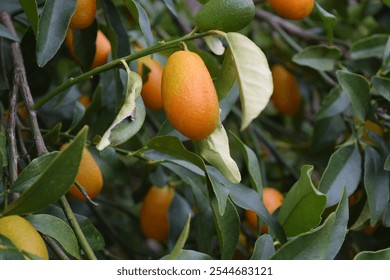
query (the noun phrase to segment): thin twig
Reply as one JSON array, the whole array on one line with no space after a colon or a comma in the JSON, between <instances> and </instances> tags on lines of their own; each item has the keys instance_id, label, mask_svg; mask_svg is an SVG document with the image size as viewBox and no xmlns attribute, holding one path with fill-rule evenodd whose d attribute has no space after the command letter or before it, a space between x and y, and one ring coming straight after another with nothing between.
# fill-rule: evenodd
<instances>
[{"instance_id":1,"label":"thin twig","mask_svg":"<svg viewBox=\"0 0 390 280\"><path fill-rule=\"evenodd\" d=\"M9 111L7 129L7 137L9 148L9 167L10 183L12 184L16 181L18 174L17 170L18 162L18 154L16 142L15 132L17 113L16 114L17 108L17 103L18 87L16 83L13 84L9 100Z\"/></svg>"},{"instance_id":2,"label":"thin twig","mask_svg":"<svg viewBox=\"0 0 390 280\"><path fill-rule=\"evenodd\" d=\"M37 150L38 156L48 152L47 151L39 127L37 118L36 113L33 109L34 102L28 85L25 67L22 54L19 43L12 41L10 44L12 56L14 64L14 79L13 83L18 85L20 91L23 97L28 113L33 135L33 137ZM17 35L11 19L8 13L4 12L0 12L0 20L8 29L13 35Z\"/></svg>"}]
</instances>

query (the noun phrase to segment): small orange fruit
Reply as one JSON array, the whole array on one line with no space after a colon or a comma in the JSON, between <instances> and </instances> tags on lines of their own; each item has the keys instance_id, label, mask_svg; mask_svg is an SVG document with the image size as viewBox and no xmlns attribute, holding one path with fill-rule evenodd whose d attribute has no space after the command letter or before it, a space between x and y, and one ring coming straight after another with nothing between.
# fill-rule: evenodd
<instances>
[{"instance_id":1,"label":"small orange fruit","mask_svg":"<svg viewBox=\"0 0 390 280\"><path fill-rule=\"evenodd\" d=\"M8 238L15 246L24 251L30 253L43 259L49 259L48 252L45 243L40 235L34 227L25 219L20 216L14 215L10 215L12 216L7 216L0 219L0 234Z\"/></svg>"},{"instance_id":2,"label":"small orange fruit","mask_svg":"<svg viewBox=\"0 0 390 280\"><path fill-rule=\"evenodd\" d=\"M167 186L160 188L156 186L152 186L146 195L143 202L140 214L140 226L141 230L146 237L154 239L159 241L163 241L168 238L169 230L169 226L168 213L170 205L174 196L174 191L171 187Z\"/></svg>"},{"instance_id":3,"label":"small orange fruit","mask_svg":"<svg viewBox=\"0 0 390 280\"><path fill-rule=\"evenodd\" d=\"M300 20L309 15L311 12L314 6L315 1L313 0L268 0L269 3L276 12L281 16L288 19L296 20Z\"/></svg>"},{"instance_id":4,"label":"small orange fruit","mask_svg":"<svg viewBox=\"0 0 390 280\"><path fill-rule=\"evenodd\" d=\"M185 136L191 139L201 139L209 136L217 127L219 120L219 106L217 94L210 75L205 64L199 55L193 52L187 51L178 51L170 56L163 71L162 82L162 91L161 91L164 109L172 126Z\"/></svg>"},{"instance_id":5,"label":"small orange fruit","mask_svg":"<svg viewBox=\"0 0 390 280\"><path fill-rule=\"evenodd\" d=\"M284 66L280 65L274 65L272 68L272 73L274 88L273 94L271 97L274 106L279 113L283 115L293 115L299 112L302 104L302 99L299 88L297 80L293 74L287 70Z\"/></svg>"},{"instance_id":6,"label":"small orange fruit","mask_svg":"<svg viewBox=\"0 0 390 280\"><path fill-rule=\"evenodd\" d=\"M104 64L107 62L109 54L111 51L111 46L110 42L104 34L104 33L99 30L98 30L96 38L96 49L93 61L91 67L91 68L95 68ZM73 44L73 32L70 28L67 34L65 42L67 47L68 48L70 53L76 62L79 63Z\"/></svg>"},{"instance_id":7,"label":"small orange fruit","mask_svg":"<svg viewBox=\"0 0 390 280\"><path fill-rule=\"evenodd\" d=\"M161 65L157 60L153 59L149 56L139 58L138 63L138 72L143 78L144 83L142 89L141 94L144 102L146 106L154 110L158 110L163 108L163 104L161 94L161 81L162 77L163 69ZM148 68L150 71L146 74L143 73L144 66Z\"/></svg>"},{"instance_id":8,"label":"small orange fruit","mask_svg":"<svg viewBox=\"0 0 390 280\"><path fill-rule=\"evenodd\" d=\"M263 187L263 201L264 205L268 212L272 215L274 211L280 207L284 198L282 193L278 190L274 188L269 187L265 187L264 189ZM250 210L246 210L245 213L245 218L250 227L254 230L257 231L258 227L258 222L257 215L254 211ZM263 224L261 231L263 233L269 232L268 231L268 227Z\"/></svg>"},{"instance_id":9,"label":"small orange fruit","mask_svg":"<svg viewBox=\"0 0 390 280\"><path fill-rule=\"evenodd\" d=\"M70 24L70 28L77 29L83 29L89 27L93 22L95 18L96 12L96 0L78 0L77 3L76 9L71 19Z\"/></svg>"},{"instance_id":10,"label":"small orange fruit","mask_svg":"<svg viewBox=\"0 0 390 280\"><path fill-rule=\"evenodd\" d=\"M103 185L103 177L100 169L92 155L87 148L84 148L83 151L78 172L76 177L76 181L82 185L85 189L90 198L93 199L99 195L102 189ZM80 200L86 201L86 199L77 187L76 185L72 185L72 186L69 190L69 194L74 197ZM68 144L63 144L60 150L64 150Z\"/></svg>"}]
</instances>

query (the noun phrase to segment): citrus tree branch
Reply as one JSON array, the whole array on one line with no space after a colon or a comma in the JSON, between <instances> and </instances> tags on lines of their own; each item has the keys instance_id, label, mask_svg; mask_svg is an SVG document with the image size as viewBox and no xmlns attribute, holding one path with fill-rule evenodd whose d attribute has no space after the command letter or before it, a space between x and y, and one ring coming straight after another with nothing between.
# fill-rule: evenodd
<instances>
[{"instance_id":1,"label":"citrus tree branch","mask_svg":"<svg viewBox=\"0 0 390 280\"><path fill-rule=\"evenodd\" d=\"M192 34L192 32L180 38L170 41L165 42L165 41L160 42L148 48L143 49L139 51L124 57L115 59L110 62L99 67L97 67L76 77L70 79L56 88L45 96L40 99L35 103L34 108L38 109L51 99L58 95L63 91L78 83L82 81L87 80L98 74L112 69L121 67L122 65L121 61L123 60L127 62L127 63L142 57L148 55L161 51L172 48L178 45L183 42L196 39L215 34L215 31L206 31L208 32L198 33Z\"/></svg>"}]
</instances>

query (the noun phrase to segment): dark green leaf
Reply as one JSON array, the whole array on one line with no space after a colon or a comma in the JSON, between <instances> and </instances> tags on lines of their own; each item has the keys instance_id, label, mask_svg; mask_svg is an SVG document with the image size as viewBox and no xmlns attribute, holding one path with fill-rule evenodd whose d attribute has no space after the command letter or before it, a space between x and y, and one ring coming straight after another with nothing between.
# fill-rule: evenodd
<instances>
[{"instance_id":1,"label":"dark green leaf","mask_svg":"<svg viewBox=\"0 0 390 280\"><path fill-rule=\"evenodd\" d=\"M20 197L9 204L3 212L3 215L20 214L30 213L41 209L50 204L58 200L61 196L65 195L73 183L77 174L82 153L85 143L87 132L87 127L86 129L81 130L68 147L60 153L52 160L50 165L28 190L22 193Z\"/></svg>"},{"instance_id":2,"label":"dark green leaf","mask_svg":"<svg viewBox=\"0 0 390 280\"><path fill-rule=\"evenodd\" d=\"M35 184L36 181L43 175L54 159L58 156L59 152L55 151L41 156L33 160L20 174L17 179L14 183L10 188L10 192L23 192Z\"/></svg>"},{"instance_id":3,"label":"dark green leaf","mask_svg":"<svg viewBox=\"0 0 390 280\"><path fill-rule=\"evenodd\" d=\"M1 37L6 38L12 40L16 42L20 42L20 39L9 31L4 25L0 24L0 39Z\"/></svg>"},{"instance_id":4,"label":"dark green leaf","mask_svg":"<svg viewBox=\"0 0 390 280\"><path fill-rule=\"evenodd\" d=\"M151 27L149 18L146 12L140 3L136 0L131 0L133 1L127 1L125 2L129 10L138 21L140 27L142 32L145 37L147 45L150 46L154 43L154 39L153 34L151 30Z\"/></svg>"},{"instance_id":5,"label":"dark green leaf","mask_svg":"<svg viewBox=\"0 0 390 280\"><path fill-rule=\"evenodd\" d=\"M224 215L228 198L229 192L227 188L226 187L226 181L228 181L218 170L211 166L207 166L207 172L215 195L218 203L218 207L219 215Z\"/></svg>"},{"instance_id":6,"label":"dark green leaf","mask_svg":"<svg viewBox=\"0 0 390 280\"><path fill-rule=\"evenodd\" d=\"M253 150L251 149L246 145L241 140L237 135L233 134L236 139L238 143L242 153L244 156L246 166L249 173L249 175L252 187L254 189L259 193L261 193L263 186L263 182L261 174L260 165L257 157Z\"/></svg>"},{"instance_id":7,"label":"dark green leaf","mask_svg":"<svg viewBox=\"0 0 390 280\"><path fill-rule=\"evenodd\" d=\"M109 23L108 28L109 26L110 41L112 45L112 55L114 59L120 57L128 55L130 50L129 37L117 7L115 6L113 1L109 0L100 1L104 10L106 19Z\"/></svg>"},{"instance_id":8,"label":"dark green leaf","mask_svg":"<svg viewBox=\"0 0 390 280\"><path fill-rule=\"evenodd\" d=\"M37 63L40 67L45 66L47 62L53 58L61 46L65 38L71 18L76 8L76 0L65 1L51 0L46 0L39 22L39 26L37 34L37 43L36 47Z\"/></svg>"},{"instance_id":9,"label":"dark green leaf","mask_svg":"<svg viewBox=\"0 0 390 280\"><path fill-rule=\"evenodd\" d=\"M297 238L293 239L285 244L278 250L276 252L271 259L276 260L330 260L334 259L344 242L345 237L347 233L348 214L349 214L347 194L345 189L340 202L335 212L331 213L322 225L311 231L300 235Z\"/></svg>"},{"instance_id":10,"label":"dark green leaf","mask_svg":"<svg viewBox=\"0 0 390 280\"><path fill-rule=\"evenodd\" d=\"M45 214L37 214L28 216L26 218L38 231L44 234L52 237L59 242L66 252L75 257L79 259L81 258L80 254L80 250L77 239L71 227L61 219L51 215Z\"/></svg>"},{"instance_id":11,"label":"dark green leaf","mask_svg":"<svg viewBox=\"0 0 390 280\"><path fill-rule=\"evenodd\" d=\"M335 115L339 114L344 113L351 103L349 98L347 94L339 87L334 87L336 88L332 89L328 95L326 95L322 102L320 110L316 113L316 120L319 120L325 118L332 117Z\"/></svg>"},{"instance_id":12,"label":"dark green leaf","mask_svg":"<svg viewBox=\"0 0 390 280\"><path fill-rule=\"evenodd\" d=\"M354 259L357 260L390 260L390 248L386 248L388 249L385 249L377 251L364 251L357 254Z\"/></svg>"},{"instance_id":13,"label":"dark green leaf","mask_svg":"<svg viewBox=\"0 0 390 280\"><path fill-rule=\"evenodd\" d=\"M319 190L327 195L328 198L327 207L337 204L342 195L343 186L346 186L347 194L349 196L355 191L360 181L362 172L361 167L361 156L357 145L349 145L340 148L332 155L330 159L319 184Z\"/></svg>"},{"instance_id":14,"label":"dark green leaf","mask_svg":"<svg viewBox=\"0 0 390 280\"><path fill-rule=\"evenodd\" d=\"M217 228L218 237L221 254L221 259L231 259L233 255L238 241L240 228L240 220L236 208L229 198L227 202L224 214L220 215L218 208L218 202L213 198L211 202Z\"/></svg>"},{"instance_id":15,"label":"dark green leaf","mask_svg":"<svg viewBox=\"0 0 390 280\"><path fill-rule=\"evenodd\" d=\"M175 8L175 6L173 0L163 0L164 3L167 7L170 12L176 17L178 17L178 14Z\"/></svg>"},{"instance_id":16,"label":"dark green leaf","mask_svg":"<svg viewBox=\"0 0 390 280\"><path fill-rule=\"evenodd\" d=\"M174 241L178 242L177 240L179 236L183 231L188 221L188 217L190 217L192 213L192 209L187 200L182 197L177 191L172 200L168 213L169 225L170 223L169 232L169 245L171 245L170 241Z\"/></svg>"},{"instance_id":17,"label":"dark green leaf","mask_svg":"<svg viewBox=\"0 0 390 280\"><path fill-rule=\"evenodd\" d=\"M311 174L313 170L313 166L306 165L301 167L301 175L299 179L289 191L284 199L278 215L278 220L284 228L285 232L288 237L295 236L308 231L319 225L321 221L321 216L325 208L327 200L326 196L318 191L314 186L311 179Z\"/></svg>"},{"instance_id":18,"label":"dark green leaf","mask_svg":"<svg viewBox=\"0 0 390 280\"><path fill-rule=\"evenodd\" d=\"M390 155L389 155L386 160L386 161L384 165L384 170L389 171L390 171Z\"/></svg>"},{"instance_id":19,"label":"dark green leaf","mask_svg":"<svg viewBox=\"0 0 390 280\"><path fill-rule=\"evenodd\" d=\"M6 237L0 234L0 260L24 260L25 258L22 252Z\"/></svg>"},{"instance_id":20,"label":"dark green leaf","mask_svg":"<svg viewBox=\"0 0 390 280\"><path fill-rule=\"evenodd\" d=\"M73 39L73 45L78 61L81 65L83 70L86 71L90 70L95 56L96 50L96 41L98 29L97 23L96 19L89 27L82 29L72 29Z\"/></svg>"},{"instance_id":21,"label":"dark green leaf","mask_svg":"<svg viewBox=\"0 0 390 280\"><path fill-rule=\"evenodd\" d=\"M98 251L104 249L105 245L105 243L103 235L99 232L91 221L91 220L84 216L79 215L75 214L76 218L83 232L86 237L87 241L91 247L94 251Z\"/></svg>"},{"instance_id":22,"label":"dark green leaf","mask_svg":"<svg viewBox=\"0 0 390 280\"><path fill-rule=\"evenodd\" d=\"M389 35L383 34L376 34L369 37L366 37L354 43L351 48L351 55L352 59L363 59L375 57L382 58L383 56L386 44L389 38Z\"/></svg>"},{"instance_id":23,"label":"dark green leaf","mask_svg":"<svg viewBox=\"0 0 390 280\"><path fill-rule=\"evenodd\" d=\"M317 70L324 71L329 71L333 70L337 59L341 57L341 51L337 47L319 46L310 46L293 56L293 61L297 64L310 67Z\"/></svg>"},{"instance_id":24,"label":"dark green leaf","mask_svg":"<svg viewBox=\"0 0 390 280\"><path fill-rule=\"evenodd\" d=\"M364 183L368 201L370 212L371 217L370 221L372 227L379 221L383 215L390 197L389 190L389 173L383 169L384 164L384 160L381 156L375 149L370 146L366 146L365 152L364 173Z\"/></svg>"},{"instance_id":25,"label":"dark green leaf","mask_svg":"<svg viewBox=\"0 0 390 280\"><path fill-rule=\"evenodd\" d=\"M390 79L388 78L381 77L377 76L373 76L375 77L372 77L372 82L375 88L381 96L385 98L386 100L390 101Z\"/></svg>"},{"instance_id":26,"label":"dark green leaf","mask_svg":"<svg viewBox=\"0 0 390 280\"><path fill-rule=\"evenodd\" d=\"M39 21L38 9L36 0L19 0L19 2L21 5L30 23L32 29L36 38L37 38L38 27Z\"/></svg>"},{"instance_id":27,"label":"dark green leaf","mask_svg":"<svg viewBox=\"0 0 390 280\"><path fill-rule=\"evenodd\" d=\"M256 240L252 256L251 255L251 260L269 260L275 252L275 248L274 248L272 236L268 234L263 234Z\"/></svg>"},{"instance_id":28,"label":"dark green leaf","mask_svg":"<svg viewBox=\"0 0 390 280\"><path fill-rule=\"evenodd\" d=\"M348 72L340 70L336 72L338 81L343 89L349 96L351 100L352 104L352 108L355 116L362 120L365 120L368 113L370 109L370 92L369 85L367 81L363 76Z\"/></svg>"}]
</instances>

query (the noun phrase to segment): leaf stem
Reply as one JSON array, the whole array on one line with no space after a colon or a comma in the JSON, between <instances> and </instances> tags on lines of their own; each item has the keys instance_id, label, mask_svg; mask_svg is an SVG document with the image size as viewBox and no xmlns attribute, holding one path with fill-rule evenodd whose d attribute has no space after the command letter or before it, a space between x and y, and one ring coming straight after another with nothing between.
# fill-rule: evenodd
<instances>
[{"instance_id":1,"label":"leaf stem","mask_svg":"<svg viewBox=\"0 0 390 280\"><path fill-rule=\"evenodd\" d=\"M36 102L33 108L38 109L51 99L58 95L63 91L80 82L91 78L96 75L101 73L112 69L121 67L123 59L127 63L142 57L161 51L172 48L183 42L215 34L215 31L206 31L208 32L196 33L194 34L190 33L180 38L172 40L167 42L163 41L159 42L152 46L141 50L124 57L113 60L110 62L101 66L95 68L76 77L70 79L66 82L62 84Z\"/></svg>"},{"instance_id":2,"label":"leaf stem","mask_svg":"<svg viewBox=\"0 0 390 280\"><path fill-rule=\"evenodd\" d=\"M60 203L71 226L74 231L77 238L79 242L81 247L87 256L89 260L97 260L97 259L85 236L78 222L77 221L75 216L65 196L64 196L60 198Z\"/></svg>"}]
</instances>

